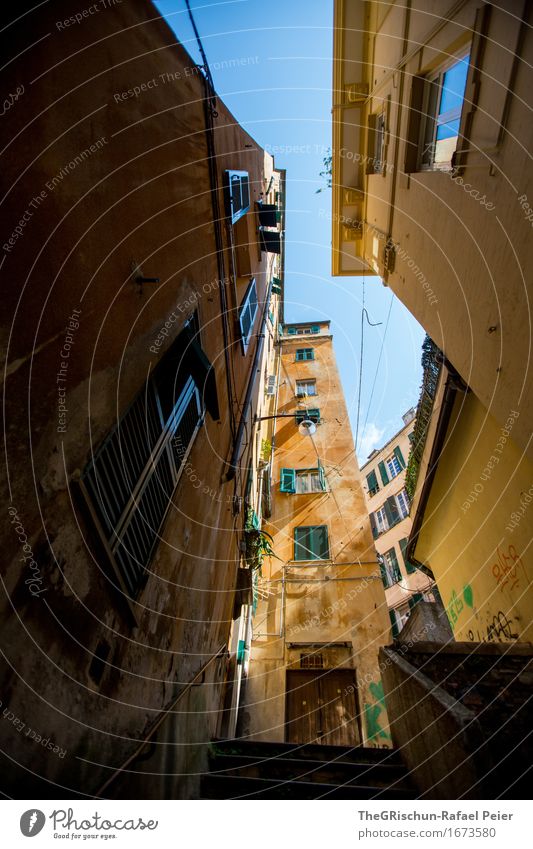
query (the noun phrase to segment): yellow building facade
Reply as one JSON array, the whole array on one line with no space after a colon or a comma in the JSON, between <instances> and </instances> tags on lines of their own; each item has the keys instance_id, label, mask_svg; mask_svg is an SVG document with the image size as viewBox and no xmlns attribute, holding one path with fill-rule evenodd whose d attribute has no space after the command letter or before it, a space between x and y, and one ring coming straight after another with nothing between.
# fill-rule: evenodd
<instances>
[{"instance_id":1,"label":"yellow building facade","mask_svg":"<svg viewBox=\"0 0 533 849\"><path fill-rule=\"evenodd\" d=\"M404 425L384 446L373 451L361 469L364 491L371 524L375 547L381 562L381 572L394 637L402 630L415 604L422 599L433 603L432 580L412 564L407 557L406 551L412 524L410 513L410 500L405 487L406 466L409 456L413 434L415 410L411 409L403 416Z\"/></svg>"},{"instance_id":2,"label":"yellow building facade","mask_svg":"<svg viewBox=\"0 0 533 849\"><path fill-rule=\"evenodd\" d=\"M531 531L533 495L533 468L529 459L517 447L511 436L519 416L512 410L503 427L490 415L472 392L455 388L453 375L443 366L439 380L413 504L413 529L409 552L413 559L423 562L434 574L456 641L533 641L533 594L531 563Z\"/></svg>"},{"instance_id":3,"label":"yellow building facade","mask_svg":"<svg viewBox=\"0 0 533 849\"><path fill-rule=\"evenodd\" d=\"M312 742L345 745L389 746L390 738L378 663L378 647L390 642L390 623L358 469L351 430L327 322L284 324L278 351L274 403L276 419L264 423L273 427L271 440L263 438L265 465L269 471L272 489L262 488L263 530L270 534L274 556L265 556L256 584L252 640L239 731L243 738L267 741Z\"/></svg>"},{"instance_id":4,"label":"yellow building facade","mask_svg":"<svg viewBox=\"0 0 533 849\"><path fill-rule=\"evenodd\" d=\"M533 34L524 17L524 3L514 0L498 5L469 0L455 5L445 1L387 3L335 0L332 179L332 262L334 275L377 275L396 294L432 338L500 426L504 426L511 410L520 410L511 438L532 458L529 423L533 417L533 382L531 378L528 278L533 259L531 232L533 194L530 163L531 65L533 61Z\"/></svg>"}]
</instances>

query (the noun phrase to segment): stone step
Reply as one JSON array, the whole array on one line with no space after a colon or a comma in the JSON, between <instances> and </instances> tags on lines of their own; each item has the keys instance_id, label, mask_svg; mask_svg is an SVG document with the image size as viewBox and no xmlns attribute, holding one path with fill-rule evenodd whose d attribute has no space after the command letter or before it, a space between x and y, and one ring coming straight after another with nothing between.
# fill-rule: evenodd
<instances>
[{"instance_id":1,"label":"stone step","mask_svg":"<svg viewBox=\"0 0 533 849\"><path fill-rule=\"evenodd\" d=\"M417 797L416 791L399 791L395 788L379 788L358 784L341 785L306 781L285 781L263 778L242 777L230 774L225 775L207 774L202 780L201 799L317 799L323 798L328 799L413 799Z\"/></svg>"},{"instance_id":2,"label":"stone step","mask_svg":"<svg viewBox=\"0 0 533 849\"><path fill-rule=\"evenodd\" d=\"M316 783L331 784L359 783L370 787L381 788L394 785L399 791L412 792L412 788L406 777L406 771L404 765L381 763L358 763L350 761L327 761L304 758L276 756L272 757L260 757L252 755L219 754L211 758L210 766L211 774L224 775L229 774L243 777L300 780Z\"/></svg>"},{"instance_id":3,"label":"stone step","mask_svg":"<svg viewBox=\"0 0 533 849\"><path fill-rule=\"evenodd\" d=\"M252 756L259 758L272 758L276 757L293 758L300 760L310 759L327 763L351 763L357 765L383 763L389 765L404 766L397 750L392 749L364 747L360 746L350 747L315 744L300 744L276 742L267 742L238 739L236 740L215 740L212 745L214 753Z\"/></svg>"}]
</instances>

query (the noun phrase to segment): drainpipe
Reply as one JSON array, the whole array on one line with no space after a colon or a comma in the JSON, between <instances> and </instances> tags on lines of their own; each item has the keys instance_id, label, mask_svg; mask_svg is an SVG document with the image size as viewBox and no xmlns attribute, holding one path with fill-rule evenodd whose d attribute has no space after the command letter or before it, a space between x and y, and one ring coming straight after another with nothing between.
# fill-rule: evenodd
<instances>
[{"instance_id":1,"label":"drainpipe","mask_svg":"<svg viewBox=\"0 0 533 849\"><path fill-rule=\"evenodd\" d=\"M251 405L254 390L256 383L256 373L259 366L264 344L266 326L272 286L273 284L271 279L266 293L260 330L257 336L257 343L253 361L249 377L238 428L233 447L231 458L227 465L227 470L223 476L222 480L223 484L234 479L237 472L245 430Z\"/></svg>"}]
</instances>

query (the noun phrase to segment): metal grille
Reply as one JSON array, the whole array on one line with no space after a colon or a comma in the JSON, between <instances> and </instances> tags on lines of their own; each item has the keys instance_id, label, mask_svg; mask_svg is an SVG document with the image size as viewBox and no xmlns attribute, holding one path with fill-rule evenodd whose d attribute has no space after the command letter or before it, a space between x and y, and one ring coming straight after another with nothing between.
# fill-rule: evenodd
<instances>
[{"instance_id":1,"label":"metal grille","mask_svg":"<svg viewBox=\"0 0 533 849\"><path fill-rule=\"evenodd\" d=\"M136 596L146 581L147 573L146 569L159 538L159 533L171 500L182 467L202 418L200 396L193 379L189 377L167 422L162 419L155 386L152 381L148 382L145 392L135 400L115 429L106 440L85 473L84 481L97 516L129 595Z\"/></svg>"},{"instance_id":2,"label":"metal grille","mask_svg":"<svg viewBox=\"0 0 533 849\"><path fill-rule=\"evenodd\" d=\"M304 653L300 655L300 668L305 669L320 669L324 668L323 654L311 653Z\"/></svg>"}]
</instances>

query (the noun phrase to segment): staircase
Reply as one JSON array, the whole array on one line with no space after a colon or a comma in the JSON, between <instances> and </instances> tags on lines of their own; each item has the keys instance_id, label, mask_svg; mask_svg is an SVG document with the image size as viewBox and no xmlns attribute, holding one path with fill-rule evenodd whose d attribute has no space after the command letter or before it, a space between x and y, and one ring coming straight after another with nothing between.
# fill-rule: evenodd
<instances>
[{"instance_id":1,"label":"staircase","mask_svg":"<svg viewBox=\"0 0 533 849\"><path fill-rule=\"evenodd\" d=\"M209 759L210 771L202 777L201 799L321 799L414 799L418 795L407 777L407 772L396 750L356 747L347 747L312 744L299 745L286 743L271 743L236 740L225 740L212 743Z\"/></svg>"}]
</instances>

